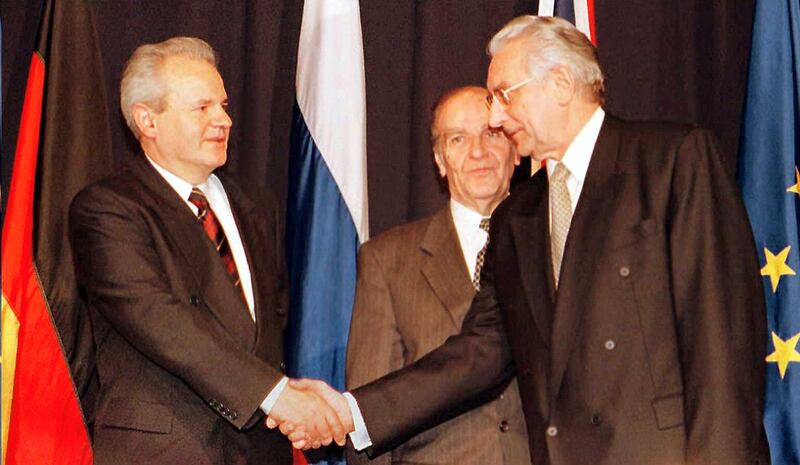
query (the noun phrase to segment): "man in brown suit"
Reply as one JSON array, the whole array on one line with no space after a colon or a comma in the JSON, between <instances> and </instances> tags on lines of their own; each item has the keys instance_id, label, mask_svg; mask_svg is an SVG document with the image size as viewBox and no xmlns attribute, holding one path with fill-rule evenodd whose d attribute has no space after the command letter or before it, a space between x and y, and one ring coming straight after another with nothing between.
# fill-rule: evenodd
<instances>
[{"instance_id":1,"label":"man in brown suit","mask_svg":"<svg viewBox=\"0 0 800 465\"><path fill-rule=\"evenodd\" d=\"M440 345L450 336L457 333L476 290L478 274L488 235L480 226L483 219L486 225L493 210L508 194L510 177L517 158L514 148L501 131L489 128L485 88L465 87L453 90L442 96L434 111L431 131L435 161L441 176L446 178L451 197L449 204L434 215L393 229L365 243L359 251L358 279L347 353L347 387L353 389L413 362ZM519 465L530 463L527 438L517 385L514 379L497 399L448 421L411 439L404 445L375 459L372 463L390 464ZM349 454L348 464L366 463L370 460L363 454Z\"/></svg>"},{"instance_id":2,"label":"man in brown suit","mask_svg":"<svg viewBox=\"0 0 800 465\"><path fill-rule=\"evenodd\" d=\"M232 120L226 112L227 96L211 47L200 39L181 37L139 47L126 65L121 86L121 108L144 153L129 161L129 168L84 189L73 201L70 214L70 236L76 259L76 275L86 295L97 349L98 392L93 440L95 464L290 465L293 458L288 440L261 424L267 412L273 420L290 425L304 424L300 431L317 432L315 445L331 441L331 429L341 428L335 413L317 398L291 388L282 372L282 335L287 316L287 285L280 228L275 201L251 198L230 178L214 171L225 163Z\"/></svg>"},{"instance_id":3,"label":"man in brown suit","mask_svg":"<svg viewBox=\"0 0 800 465\"><path fill-rule=\"evenodd\" d=\"M490 126L502 128L520 152L548 165L512 193L493 213L490 242L478 292L458 334L415 363L336 399L337 411L353 411L352 442L372 457L459 413L515 373L518 379L533 464L542 465L682 465L752 465L770 462L762 423L766 318L757 256L744 207L734 180L708 131L682 124L625 121L603 111L603 77L594 45L571 24L559 18L524 16L511 21L491 39L487 86L491 93Z\"/></svg>"}]
</instances>

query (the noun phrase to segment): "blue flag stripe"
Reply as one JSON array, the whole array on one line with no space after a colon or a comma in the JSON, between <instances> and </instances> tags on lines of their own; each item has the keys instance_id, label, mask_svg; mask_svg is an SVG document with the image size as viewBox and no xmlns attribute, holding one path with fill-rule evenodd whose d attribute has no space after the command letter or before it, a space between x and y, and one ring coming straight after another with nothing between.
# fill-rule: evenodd
<instances>
[{"instance_id":1,"label":"blue flag stripe","mask_svg":"<svg viewBox=\"0 0 800 465\"><path fill-rule=\"evenodd\" d=\"M290 376L300 376L324 379L340 390L344 388L344 359L351 312L341 309L352 309L356 276L356 252L359 244L354 222L338 187L324 159L315 144L299 108L294 106L289 168L290 178L287 214L287 253L291 287L290 301L293 309L299 310L292 314L287 331L287 366Z\"/></svg>"}]
</instances>

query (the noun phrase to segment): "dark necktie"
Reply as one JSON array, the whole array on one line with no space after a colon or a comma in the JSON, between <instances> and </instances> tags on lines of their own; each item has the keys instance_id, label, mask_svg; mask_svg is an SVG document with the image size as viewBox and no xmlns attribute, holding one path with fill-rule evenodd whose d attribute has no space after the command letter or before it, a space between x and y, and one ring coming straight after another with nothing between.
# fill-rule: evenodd
<instances>
[{"instance_id":1,"label":"dark necktie","mask_svg":"<svg viewBox=\"0 0 800 465\"><path fill-rule=\"evenodd\" d=\"M246 302L233 255L223 229L216 216L210 208L207 198L200 189L193 187L189 197L189 201L198 208L197 219L201 224L207 235L214 245L233 284L240 292L242 298Z\"/></svg>"},{"instance_id":2,"label":"dark necktie","mask_svg":"<svg viewBox=\"0 0 800 465\"><path fill-rule=\"evenodd\" d=\"M473 275L472 282L476 292L480 290L480 273L485 260L485 256L489 243L489 237L487 236L486 242L482 248L479 252L476 259L475 270ZM479 227L486 232L489 233L490 218L483 218L480 223Z\"/></svg>"}]
</instances>

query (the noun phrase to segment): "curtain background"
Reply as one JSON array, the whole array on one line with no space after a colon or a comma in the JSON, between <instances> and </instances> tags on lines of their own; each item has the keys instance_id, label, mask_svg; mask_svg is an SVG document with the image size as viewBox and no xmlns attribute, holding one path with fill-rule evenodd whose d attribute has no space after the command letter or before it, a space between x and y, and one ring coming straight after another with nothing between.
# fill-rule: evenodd
<instances>
[{"instance_id":1,"label":"curtain background","mask_svg":"<svg viewBox=\"0 0 800 465\"><path fill-rule=\"evenodd\" d=\"M493 32L516 15L536 12L537 0L361 0L366 72L370 230L372 237L392 226L432 213L446 202L446 189L436 176L429 141L430 110L437 96L445 89L466 84L484 84L488 60L484 49ZM118 107L120 75L124 62L137 45L179 35L194 35L206 40L218 51L221 72L231 101L230 112L234 122L227 169L248 188L269 190L285 201L287 183L289 132L294 94L294 73L303 1L279 0L143 0L131 1L93 0L93 6L103 62L115 167L122 167L136 152L136 143L125 126ZM669 3L646 0L607 0L596 2L596 27L600 59L607 78L607 110L625 118L688 121L714 130L720 139L731 170L735 170L753 15L753 0L678 0ZM2 0L2 189L8 188L27 70L42 9L40 0Z\"/></svg>"}]
</instances>

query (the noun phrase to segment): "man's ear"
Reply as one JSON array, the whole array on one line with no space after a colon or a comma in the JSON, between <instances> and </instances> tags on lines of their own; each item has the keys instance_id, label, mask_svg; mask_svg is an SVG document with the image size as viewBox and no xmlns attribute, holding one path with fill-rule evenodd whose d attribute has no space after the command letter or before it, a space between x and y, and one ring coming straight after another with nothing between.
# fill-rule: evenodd
<instances>
[{"instance_id":1,"label":"man's ear","mask_svg":"<svg viewBox=\"0 0 800 465\"><path fill-rule=\"evenodd\" d=\"M157 135L157 129L155 121L153 117L154 113L152 109L143 103L135 103L132 109L133 120L142 137L153 138Z\"/></svg>"},{"instance_id":2,"label":"man's ear","mask_svg":"<svg viewBox=\"0 0 800 465\"><path fill-rule=\"evenodd\" d=\"M552 70L552 80L556 90L556 97L559 104L566 105L574 98L577 91L577 84L574 77L568 68L564 66L559 66Z\"/></svg>"},{"instance_id":3,"label":"man's ear","mask_svg":"<svg viewBox=\"0 0 800 465\"><path fill-rule=\"evenodd\" d=\"M446 168L445 164L444 157L438 149L434 149L434 158L439 171L440 177L444 178L446 175Z\"/></svg>"}]
</instances>

